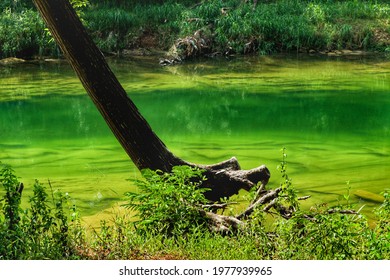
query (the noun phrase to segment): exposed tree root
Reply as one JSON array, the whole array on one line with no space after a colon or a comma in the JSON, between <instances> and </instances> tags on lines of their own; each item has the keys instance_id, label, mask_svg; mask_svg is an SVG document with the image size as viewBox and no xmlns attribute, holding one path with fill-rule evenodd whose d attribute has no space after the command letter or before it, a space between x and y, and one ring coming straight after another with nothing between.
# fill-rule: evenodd
<instances>
[{"instance_id":1,"label":"exposed tree root","mask_svg":"<svg viewBox=\"0 0 390 280\"><path fill-rule=\"evenodd\" d=\"M202 187L208 188L211 190L205 193L206 198L212 201L217 201L223 198L227 198L238 193L241 188L248 191L260 183L264 185L267 184L270 177L270 173L267 167L264 165L248 170L242 170L236 158L234 157L230 159L213 165L198 165L189 163L187 164L193 167L197 167L204 170L204 174L207 180L203 182Z\"/></svg>"},{"instance_id":2,"label":"exposed tree root","mask_svg":"<svg viewBox=\"0 0 390 280\"><path fill-rule=\"evenodd\" d=\"M170 49L167 54L165 58L160 59L160 65L164 66L179 63L186 59L191 58L198 57L209 53L211 49L210 46L210 40L208 36L204 35L204 31L200 29L195 32L192 36L186 36L188 37L178 39Z\"/></svg>"},{"instance_id":3,"label":"exposed tree root","mask_svg":"<svg viewBox=\"0 0 390 280\"><path fill-rule=\"evenodd\" d=\"M244 229L247 223L248 218L253 214L255 210L260 208L263 212L277 215L282 217L285 219L291 219L296 211L293 207L285 207L280 201L282 189L281 187L269 190L265 190L265 184L261 183L257 190L255 198L245 210L236 216L228 216L211 212L214 209L220 209L226 207L229 203L217 204L217 207L213 208L212 205L204 205L204 207L199 208L199 212L209 220L209 226L210 230L216 232L224 234L228 234L240 229ZM325 214L348 214L355 215L359 214L360 211L339 209L329 209ZM313 216L306 214L302 217L312 222L318 222L318 220ZM310 196L298 197L297 200L307 200ZM209 211L205 210L206 207Z\"/></svg>"}]
</instances>

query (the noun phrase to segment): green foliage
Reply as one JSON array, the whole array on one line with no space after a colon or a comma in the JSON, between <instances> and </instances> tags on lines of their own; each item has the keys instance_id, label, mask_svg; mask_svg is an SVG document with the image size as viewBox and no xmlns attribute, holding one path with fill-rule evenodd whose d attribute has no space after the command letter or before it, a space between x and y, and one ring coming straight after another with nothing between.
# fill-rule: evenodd
<instances>
[{"instance_id":1,"label":"green foliage","mask_svg":"<svg viewBox=\"0 0 390 280\"><path fill-rule=\"evenodd\" d=\"M189 35L202 28L213 28L215 42L214 49L222 51L229 49L237 53L256 52L262 53L286 51L299 51L305 49L330 50L345 48L357 49L364 48L371 48L376 44L371 35L378 26L389 26L380 21L389 17L390 8L388 4L369 1L303 1L293 0L271 1L260 1L254 9L250 4L244 4L240 1L232 1L224 2L215 0L205 2L186 13L182 23L182 35ZM369 27L364 21L369 21L373 24ZM221 13L221 9L225 9L225 13ZM188 21L192 18L197 20Z\"/></svg>"},{"instance_id":2,"label":"green foliage","mask_svg":"<svg viewBox=\"0 0 390 280\"><path fill-rule=\"evenodd\" d=\"M40 183L36 181L33 188L33 195L30 199L30 208L22 210L20 206L21 200L22 186L18 181L12 169L7 166L2 166L0 173L0 185L4 188L5 192L4 198L1 200L0 221L0 259L58 259L69 258L72 254L72 250L68 220L69 214L66 209L69 199L68 195L63 195L60 191L52 192L52 200L50 201L46 190Z\"/></svg>"},{"instance_id":3,"label":"green foliage","mask_svg":"<svg viewBox=\"0 0 390 280\"><path fill-rule=\"evenodd\" d=\"M338 214L329 214L324 206L313 207L309 212L299 212L291 220L280 220L277 231L279 238L278 258L285 259L319 259L323 260L330 259L357 259L364 258L366 241L366 234L369 229L366 219L360 215Z\"/></svg>"},{"instance_id":4,"label":"green foliage","mask_svg":"<svg viewBox=\"0 0 390 280\"><path fill-rule=\"evenodd\" d=\"M339 206L334 214L329 214L329 209L324 205L318 205L313 207L308 211L304 211L298 212L291 220L280 220L278 224L276 232L278 236L277 258L286 259L350 259L354 260L361 259L388 259L390 256L390 227L389 222L390 214L388 192L385 192L385 202L377 209L378 221L376 227L371 229L365 217L359 214L349 214L341 212L347 206Z\"/></svg>"},{"instance_id":5,"label":"green foliage","mask_svg":"<svg viewBox=\"0 0 390 280\"><path fill-rule=\"evenodd\" d=\"M32 1L28 0L0 0L0 9L2 10L8 8L12 8L10 9L19 11L26 8L32 8L33 6L33 5Z\"/></svg>"},{"instance_id":6,"label":"green foliage","mask_svg":"<svg viewBox=\"0 0 390 280\"><path fill-rule=\"evenodd\" d=\"M20 184L14 174L14 171L8 166L2 166L0 161L1 170L0 171L0 185L4 188L5 192L4 198L0 200L1 204L0 221L0 244L2 245L0 248L0 259L16 258L18 253L18 249L23 243L20 238L22 231L20 227L20 221L21 211L20 207L21 197L21 191Z\"/></svg>"},{"instance_id":7,"label":"green foliage","mask_svg":"<svg viewBox=\"0 0 390 280\"><path fill-rule=\"evenodd\" d=\"M282 201L281 201L287 208L292 210L294 212L299 211L300 207L296 190L294 188L292 183L292 179L289 176L287 170L287 157L286 148L282 148L282 160L280 164L277 168L281 173L282 183L281 181L280 186L282 189L280 195L279 195Z\"/></svg>"},{"instance_id":8,"label":"green foliage","mask_svg":"<svg viewBox=\"0 0 390 280\"><path fill-rule=\"evenodd\" d=\"M84 12L85 8L89 6L90 5L89 0L70 0L71 5L72 5L76 12L79 17L80 17L81 21L85 23L84 20Z\"/></svg>"},{"instance_id":9,"label":"green foliage","mask_svg":"<svg viewBox=\"0 0 390 280\"><path fill-rule=\"evenodd\" d=\"M148 37L152 38L154 37L158 38L152 47L161 47L165 48L169 47L176 38L175 36L180 28L177 21L183 8L182 4L171 3L148 5L144 3L132 4L130 9L127 5L121 5L113 7L110 5L97 6L100 8L87 10L85 14L85 22L93 37L98 46L104 51L110 52L139 46L147 41L142 38ZM153 42L148 42L145 44L153 44Z\"/></svg>"},{"instance_id":10,"label":"green foliage","mask_svg":"<svg viewBox=\"0 0 390 280\"><path fill-rule=\"evenodd\" d=\"M30 57L37 54L54 54L56 50L56 46L52 43L49 42L50 38L44 30L44 23L36 12L31 10L23 10L20 12L15 12L8 8L0 14L0 42L1 50L0 57L14 56L21 57Z\"/></svg>"},{"instance_id":11,"label":"green foliage","mask_svg":"<svg viewBox=\"0 0 390 280\"><path fill-rule=\"evenodd\" d=\"M3 222L6 228L12 231L17 229L18 224L20 220L20 210L21 194L22 186L18 181L17 177L14 175L14 171L8 166L4 166L0 172L0 182L5 190L5 195L1 202L2 209L4 213L4 218Z\"/></svg>"},{"instance_id":12,"label":"green foliage","mask_svg":"<svg viewBox=\"0 0 390 280\"><path fill-rule=\"evenodd\" d=\"M241 0L231 0L227 1L215 0L197 2L191 1L126 1L72 0L71 2L98 45L103 51L116 52L127 48L144 47L155 47L168 49L176 39L191 36L200 28L212 36L212 51L232 53L256 53L265 54L273 52L318 50L323 51L348 48L386 51L388 47L387 39L389 32L390 3L383 1L356 1L352 0L338 1L321 0L311 1L295 0L259 1L255 8L250 0L246 3ZM0 8L3 12L0 17L0 56L56 55L58 51L48 32L43 32L44 26L30 1L22 0L2 0L0 4Z\"/></svg>"},{"instance_id":13,"label":"green foliage","mask_svg":"<svg viewBox=\"0 0 390 280\"><path fill-rule=\"evenodd\" d=\"M70 0L70 2L72 5L76 10L84 8L88 6L89 5L89 1L87 0Z\"/></svg>"},{"instance_id":14,"label":"green foliage","mask_svg":"<svg viewBox=\"0 0 390 280\"><path fill-rule=\"evenodd\" d=\"M373 231L369 235L369 243L370 241L368 252L368 259L390 259L390 194L388 190L383 193L385 199L381 206L375 211L378 220L376 226Z\"/></svg>"},{"instance_id":15,"label":"green foliage","mask_svg":"<svg viewBox=\"0 0 390 280\"><path fill-rule=\"evenodd\" d=\"M59 51L50 34L47 30L43 21L33 6L32 1L5 1L1 7L0 24L0 57L6 57L13 56L26 58L30 58L36 55L41 56L48 55L57 56ZM80 17L84 16L83 11L88 5L88 0L72 0L71 2Z\"/></svg>"},{"instance_id":16,"label":"green foliage","mask_svg":"<svg viewBox=\"0 0 390 280\"><path fill-rule=\"evenodd\" d=\"M281 171L282 181L281 185L282 189L281 196L283 200L295 210L293 216L288 219L279 219L275 220L275 234L278 238L274 240L275 255L273 257L279 259L316 259L320 260L335 259L349 259L353 260L360 259L387 259L390 255L390 238L389 215L390 211L389 204L389 197L387 192L385 192L385 200L381 207L376 211L378 218L378 223L375 229L371 229L365 217L357 212L350 211L355 207L350 204L350 185L347 181L348 188L346 193L343 197L344 201L339 201L338 205L329 209L326 204L322 204L313 206L308 210L301 210L299 206L297 195L292 185L292 181L287 172L286 149L283 147L283 159L278 168Z\"/></svg>"},{"instance_id":17,"label":"green foliage","mask_svg":"<svg viewBox=\"0 0 390 280\"><path fill-rule=\"evenodd\" d=\"M155 172L150 170L144 170L143 175L145 179L136 183L139 189L137 193L131 192L125 193L130 202L126 206L133 210L137 211L139 219L136 223L137 229L141 231L152 231L164 234L180 235L190 230L195 227L199 227L205 223L204 217L200 215L198 206L207 202L203 194L207 190L199 187L204 178L200 170L186 166L178 166L173 168L172 173Z\"/></svg>"}]
</instances>

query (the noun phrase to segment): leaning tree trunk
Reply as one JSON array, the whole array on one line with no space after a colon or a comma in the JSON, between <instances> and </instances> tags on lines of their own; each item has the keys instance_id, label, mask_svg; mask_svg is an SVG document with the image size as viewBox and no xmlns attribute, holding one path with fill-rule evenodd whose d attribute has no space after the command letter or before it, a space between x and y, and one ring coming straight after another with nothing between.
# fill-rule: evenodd
<instances>
[{"instance_id":1,"label":"leaning tree trunk","mask_svg":"<svg viewBox=\"0 0 390 280\"><path fill-rule=\"evenodd\" d=\"M241 170L236 158L212 165L198 165L187 162L172 154L165 145L153 131L147 122L142 116L121 85L109 67L103 55L92 40L68 0L33 0L54 38L78 76L89 95L116 137L139 170L144 169L161 170L165 172L170 172L173 166L180 165L197 166L206 170L205 174L207 178L206 186L212 190L205 195L212 200L217 200L222 197L228 197L236 193L242 188L248 190L259 182L267 183L270 176L268 169L264 166L246 171Z\"/></svg>"}]
</instances>

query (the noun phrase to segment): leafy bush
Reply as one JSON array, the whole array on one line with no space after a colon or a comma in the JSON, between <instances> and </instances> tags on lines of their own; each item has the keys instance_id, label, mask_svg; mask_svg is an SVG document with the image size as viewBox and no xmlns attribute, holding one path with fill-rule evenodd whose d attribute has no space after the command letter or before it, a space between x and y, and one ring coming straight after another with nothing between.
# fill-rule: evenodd
<instances>
[{"instance_id":1,"label":"leafy bush","mask_svg":"<svg viewBox=\"0 0 390 280\"><path fill-rule=\"evenodd\" d=\"M69 213L66 209L69 199L68 195L63 195L60 191L52 192L51 202L45 188L38 182L35 183L33 189L33 196L29 199L30 208L22 210L20 205L23 186L18 180L13 171L9 166L2 166L0 173L0 185L5 189L5 194L0 205L0 259L59 259L68 258L73 254L72 250L70 234Z\"/></svg>"},{"instance_id":2,"label":"leafy bush","mask_svg":"<svg viewBox=\"0 0 390 280\"><path fill-rule=\"evenodd\" d=\"M137 229L144 231L152 231L157 233L179 235L189 231L192 228L202 226L205 222L204 217L200 215L198 206L207 202L203 194L207 189L199 188L200 184L204 178L200 170L186 166L178 166L173 168L172 173L163 173L158 171L144 170L143 173L145 180L141 180L136 183L139 189L139 193L131 192L126 193L129 203L124 205L138 212L139 221L136 222Z\"/></svg>"},{"instance_id":3,"label":"leafy bush","mask_svg":"<svg viewBox=\"0 0 390 280\"><path fill-rule=\"evenodd\" d=\"M54 54L56 51L56 45L50 40L50 36L45 30L45 26L39 15L34 10L24 10L20 12L14 12L10 9L5 9L0 16L0 42L1 50L0 57L14 56L21 57L30 57L34 55Z\"/></svg>"},{"instance_id":4,"label":"leafy bush","mask_svg":"<svg viewBox=\"0 0 390 280\"><path fill-rule=\"evenodd\" d=\"M380 207L376 209L375 213L378 220L375 227L373 231L369 233L368 237L369 243L367 254L367 259L390 259L390 194L388 190L384 192L385 199L383 203Z\"/></svg>"},{"instance_id":5,"label":"leafy bush","mask_svg":"<svg viewBox=\"0 0 390 280\"><path fill-rule=\"evenodd\" d=\"M319 259L323 260L330 259L357 259L364 258L364 254L366 243L366 234L369 228L366 219L360 215L336 214L329 214L325 208L319 207L312 209L309 213L303 212L298 213L292 219L279 221L277 232L279 237L278 241L278 258L285 259Z\"/></svg>"}]
</instances>

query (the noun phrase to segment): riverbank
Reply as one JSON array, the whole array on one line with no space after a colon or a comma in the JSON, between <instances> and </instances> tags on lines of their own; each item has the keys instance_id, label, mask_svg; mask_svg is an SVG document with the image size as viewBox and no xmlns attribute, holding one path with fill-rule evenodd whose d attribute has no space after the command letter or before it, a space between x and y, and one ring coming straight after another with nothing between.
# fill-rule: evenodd
<instances>
[{"instance_id":1,"label":"riverbank","mask_svg":"<svg viewBox=\"0 0 390 280\"><path fill-rule=\"evenodd\" d=\"M390 52L390 4L386 1L308 1L298 0L264 1L256 5L243 0L217 1L203 1L196 4L192 1L167 1L162 4L157 1L147 1L142 4L126 3L110 3L95 0L91 0L87 8L83 10L82 17L85 25L99 47L106 54L134 53L145 55L158 51L183 53L189 56L247 54L265 54L281 52L320 53L336 53L341 50L379 52ZM52 40L36 10L29 4L11 8L3 5L3 11L0 17L0 39L1 49L0 58L13 57L26 58L47 56L60 57L61 53ZM181 41L186 43L181 45L182 49L176 44Z\"/></svg>"}]
</instances>

